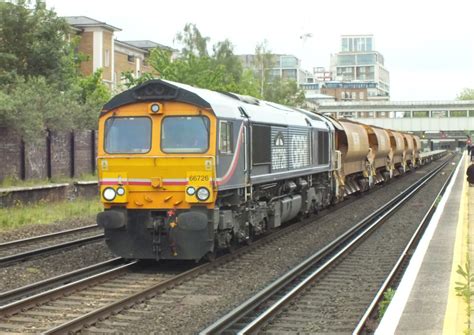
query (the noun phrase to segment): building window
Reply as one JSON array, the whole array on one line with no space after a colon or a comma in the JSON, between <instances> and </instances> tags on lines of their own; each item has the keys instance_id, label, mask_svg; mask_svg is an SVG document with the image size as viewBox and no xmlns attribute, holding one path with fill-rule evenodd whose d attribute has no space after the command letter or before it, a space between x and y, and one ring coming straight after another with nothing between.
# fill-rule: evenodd
<instances>
[{"instance_id":1,"label":"building window","mask_svg":"<svg viewBox=\"0 0 474 335\"><path fill-rule=\"evenodd\" d=\"M431 117L447 117L448 115L447 111L434 111L430 112L432 113Z\"/></svg>"},{"instance_id":2,"label":"building window","mask_svg":"<svg viewBox=\"0 0 474 335\"><path fill-rule=\"evenodd\" d=\"M338 66L351 65L355 65L356 63L355 56L353 55L338 55L337 58L337 64Z\"/></svg>"},{"instance_id":3,"label":"building window","mask_svg":"<svg viewBox=\"0 0 474 335\"><path fill-rule=\"evenodd\" d=\"M342 42L341 51L344 52L350 51L348 49L348 39L346 38L342 38Z\"/></svg>"},{"instance_id":4,"label":"building window","mask_svg":"<svg viewBox=\"0 0 474 335\"><path fill-rule=\"evenodd\" d=\"M429 117L429 111L413 111L413 116L414 118Z\"/></svg>"},{"instance_id":5,"label":"building window","mask_svg":"<svg viewBox=\"0 0 474 335\"><path fill-rule=\"evenodd\" d=\"M281 67L297 67L298 63L298 61L296 57L287 56L285 57L281 57Z\"/></svg>"},{"instance_id":6,"label":"building window","mask_svg":"<svg viewBox=\"0 0 474 335\"><path fill-rule=\"evenodd\" d=\"M127 58L128 62L134 63L135 61L135 57L132 55L128 55Z\"/></svg>"},{"instance_id":7,"label":"building window","mask_svg":"<svg viewBox=\"0 0 474 335\"><path fill-rule=\"evenodd\" d=\"M453 111L451 111L450 114L451 117L466 117L467 115L467 111L457 110Z\"/></svg>"},{"instance_id":8,"label":"building window","mask_svg":"<svg viewBox=\"0 0 474 335\"><path fill-rule=\"evenodd\" d=\"M368 51L372 51L372 39L371 37L367 37L366 40L366 50Z\"/></svg>"},{"instance_id":9,"label":"building window","mask_svg":"<svg viewBox=\"0 0 474 335\"><path fill-rule=\"evenodd\" d=\"M220 128L219 145L219 149L220 153L225 153L229 154L233 152L232 137L233 137L232 130L232 124L226 121L220 121Z\"/></svg>"},{"instance_id":10,"label":"building window","mask_svg":"<svg viewBox=\"0 0 474 335\"><path fill-rule=\"evenodd\" d=\"M364 100L365 99L364 92L359 92L359 100Z\"/></svg>"},{"instance_id":11,"label":"building window","mask_svg":"<svg viewBox=\"0 0 474 335\"><path fill-rule=\"evenodd\" d=\"M282 78L284 79L297 80L297 73L296 69L285 69L287 70L282 70Z\"/></svg>"}]
</instances>

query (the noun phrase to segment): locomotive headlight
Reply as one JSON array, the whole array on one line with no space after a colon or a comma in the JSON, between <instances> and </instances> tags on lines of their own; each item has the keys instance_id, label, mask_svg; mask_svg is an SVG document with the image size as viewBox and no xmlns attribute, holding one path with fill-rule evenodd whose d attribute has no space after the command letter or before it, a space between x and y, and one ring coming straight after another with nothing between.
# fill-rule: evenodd
<instances>
[{"instance_id":1,"label":"locomotive headlight","mask_svg":"<svg viewBox=\"0 0 474 335\"><path fill-rule=\"evenodd\" d=\"M158 104L152 104L150 108L151 112L156 113L158 113L160 110L160 105Z\"/></svg>"},{"instance_id":2,"label":"locomotive headlight","mask_svg":"<svg viewBox=\"0 0 474 335\"><path fill-rule=\"evenodd\" d=\"M197 189L196 194L197 198L201 201L203 201L207 200L210 196L210 192L207 188L203 187L201 187Z\"/></svg>"},{"instance_id":3,"label":"locomotive headlight","mask_svg":"<svg viewBox=\"0 0 474 335\"><path fill-rule=\"evenodd\" d=\"M196 191L194 187L191 186L186 189L186 193L190 196L194 195Z\"/></svg>"},{"instance_id":4,"label":"locomotive headlight","mask_svg":"<svg viewBox=\"0 0 474 335\"><path fill-rule=\"evenodd\" d=\"M119 187L118 189L117 187L117 195L122 196L125 194L125 189L123 187Z\"/></svg>"},{"instance_id":5,"label":"locomotive headlight","mask_svg":"<svg viewBox=\"0 0 474 335\"><path fill-rule=\"evenodd\" d=\"M116 196L116 193L114 189L110 187L106 187L103 192L103 196L105 200L110 201L114 200Z\"/></svg>"}]
</instances>

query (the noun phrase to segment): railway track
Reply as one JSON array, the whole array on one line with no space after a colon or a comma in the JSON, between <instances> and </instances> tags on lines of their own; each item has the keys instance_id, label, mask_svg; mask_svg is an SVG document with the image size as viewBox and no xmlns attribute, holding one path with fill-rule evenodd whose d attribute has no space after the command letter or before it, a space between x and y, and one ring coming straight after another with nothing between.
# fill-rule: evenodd
<instances>
[{"instance_id":1,"label":"railway track","mask_svg":"<svg viewBox=\"0 0 474 335\"><path fill-rule=\"evenodd\" d=\"M99 231L100 228L95 225L88 226L72 229L44 235L18 240L6 242L0 244L0 265L5 265L35 257L70 247L82 245L103 239L104 234Z\"/></svg>"},{"instance_id":2,"label":"railway track","mask_svg":"<svg viewBox=\"0 0 474 335\"><path fill-rule=\"evenodd\" d=\"M281 230L260 239L248 246L243 247L230 254L219 257L213 262L199 265L173 276L167 274L163 277L158 273L144 274L133 270L138 266L136 261L99 274L17 301L0 307L0 332L40 332L48 334L62 334L66 332L78 331L144 300L163 293L187 281L200 275L205 275L214 269L219 268L237 258L256 250L262 246L282 237L315 219L313 218L286 227ZM338 208L348 205L350 201L337 205ZM61 314L63 318L53 317ZM254 259L259 259L257 252ZM122 293L117 295L117 291Z\"/></svg>"},{"instance_id":3,"label":"railway track","mask_svg":"<svg viewBox=\"0 0 474 335\"><path fill-rule=\"evenodd\" d=\"M368 329L367 323L374 314L383 292L393 281L406 259L406 255L414 246L421 233L436 202L432 205L415 232L409 232L407 238L397 238L391 233L390 216L402 207L405 202L412 197L428 182L447 166L446 162L373 214L361 221L345 234L309 258L251 298L203 330L201 334L227 333L231 334L268 333L272 334L287 333L350 333ZM368 260L367 255L377 255L375 260ZM399 257L404 245L404 257ZM387 268L387 264L395 264L393 268ZM452 174L442 188L444 189ZM397 245L392 249L391 244Z\"/></svg>"},{"instance_id":4,"label":"railway track","mask_svg":"<svg viewBox=\"0 0 474 335\"><path fill-rule=\"evenodd\" d=\"M67 273L50 278L34 283L21 287L0 293L0 306L8 304L51 289L74 282L79 280L111 269L125 264L125 260L119 257L105 261L80 269Z\"/></svg>"},{"instance_id":5,"label":"railway track","mask_svg":"<svg viewBox=\"0 0 474 335\"><path fill-rule=\"evenodd\" d=\"M199 298L199 294L194 293L216 285L220 280L223 271L235 279L249 263L254 263L261 260L259 249L272 242L279 239L286 239L289 234L300 229L305 225L315 220L314 217L305 221L296 223L261 239L248 246L238 249L233 253L222 256L212 263L198 265L189 270L178 271L174 274L166 273L146 273L136 270L139 265L134 263L104 275L96 275L96 278L86 279L79 283L71 283L55 290L46 292L37 297L29 297L21 301L0 308L0 332L39 332L53 334L60 334L79 330L93 332L104 332L121 328L126 329L126 325L138 322L143 316L150 312L145 310L128 309L144 301L154 300L156 304L166 307L175 306L181 302L183 298L190 300ZM350 205L351 201L347 201L335 207L343 207ZM192 305L200 302L192 301ZM108 320L112 314L116 316Z\"/></svg>"}]
</instances>

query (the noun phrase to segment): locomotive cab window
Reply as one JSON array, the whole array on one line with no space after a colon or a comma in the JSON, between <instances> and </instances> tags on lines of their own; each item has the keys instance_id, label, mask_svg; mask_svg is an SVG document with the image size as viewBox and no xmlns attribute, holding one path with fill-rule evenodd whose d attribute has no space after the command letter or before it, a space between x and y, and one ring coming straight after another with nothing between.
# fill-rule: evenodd
<instances>
[{"instance_id":1,"label":"locomotive cab window","mask_svg":"<svg viewBox=\"0 0 474 335\"><path fill-rule=\"evenodd\" d=\"M209 132L210 122L207 117L199 116L170 116L163 119L162 123L161 138L161 148L163 152L170 153L203 153L207 151L209 147Z\"/></svg>"},{"instance_id":2,"label":"locomotive cab window","mask_svg":"<svg viewBox=\"0 0 474 335\"><path fill-rule=\"evenodd\" d=\"M231 154L233 151L233 145L232 141L233 137L233 133L232 124L226 121L220 121L220 126L219 147L219 151L222 153L226 153Z\"/></svg>"},{"instance_id":3,"label":"locomotive cab window","mask_svg":"<svg viewBox=\"0 0 474 335\"><path fill-rule=\"evenodd\" d=\"M105 123L105 130L104 134L105 150L108 153L146 153L150 151L151 147L151 120L147 117L109 117Z\"/></svg>"}]
</instances>

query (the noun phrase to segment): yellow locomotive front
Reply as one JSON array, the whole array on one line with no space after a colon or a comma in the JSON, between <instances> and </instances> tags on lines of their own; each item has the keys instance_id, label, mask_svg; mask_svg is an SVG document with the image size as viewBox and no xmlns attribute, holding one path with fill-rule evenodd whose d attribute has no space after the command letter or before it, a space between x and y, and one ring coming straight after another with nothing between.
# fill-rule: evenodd
<instances>
[{"instance_id":1,"label":"yellow locomotive front","mask_svg":"<svg viewBox=\"0 0 474 335\"><path fill-rule=\"evenodd\" d=\"M105 210L97 216L97 222L105 231L107 244L115 254L126 258L153 259L199 259L213 250L214 234L212 215L217 192L215 183L216 175L216 118L209 106L196 97L186 96L182 97L163 81L153 81L134 90L125 92L113 99L105 106L99 120L98 157L97 162L101 197Z\"/></svg>"}]
</instances>

